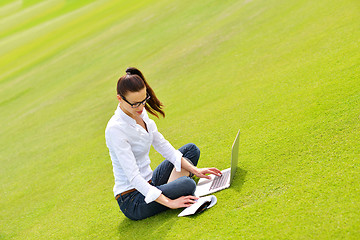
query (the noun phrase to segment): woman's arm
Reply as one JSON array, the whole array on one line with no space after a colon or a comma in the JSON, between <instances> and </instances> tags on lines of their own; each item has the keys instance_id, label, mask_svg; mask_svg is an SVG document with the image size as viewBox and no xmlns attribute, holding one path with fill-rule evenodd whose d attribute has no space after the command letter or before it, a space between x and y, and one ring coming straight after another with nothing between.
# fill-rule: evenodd
<instances>
[{"instance_id":1,"label":"woman's arm","mask_svg":"<svg viewBox=\"0 0 360 240\"><path fill-rule=\"evenodd\" d=\"M153 140L152 144L155 150L160 153L163 157L173 164L177 172L181 172L181 163L182 153L178 150L175 149L164 137L157 129L156 124L152 121L153 122L149 122L149 127L153 133Z\"/></svg>"},{"instance_id":2,"label":"woman's arm","mask_svg":"<svg viewBox=\"0 0 360 240\"><path fill-rule=\"evenodd\" d=\"M192 173L198 177L200 178L204 178L211 179L211 177L205 174L213 174L219 176L221 176L221 171L216 168L198 168L190 163L184 158L182 156L181 163L181 168L186 170Z\"/></svg>"},{"instance_id":3,"label":"woman's arm","mask_svg":"<svg viewBox=\"0 0 360 240\"><path fill-rule=\"evenodd\" d=\"M200 169L190 163L189 162L189 161L182 157L181 160L181 170L182 171L178 172L174 169L171 174L169 178L168 182L171 182L181 177L190 175L190 172L200 178L204 178L211 179L211 177L205 174L213 174L219 176L221 176L221 171L216 168L200 168Z\"/></svg>"}]
</instances>

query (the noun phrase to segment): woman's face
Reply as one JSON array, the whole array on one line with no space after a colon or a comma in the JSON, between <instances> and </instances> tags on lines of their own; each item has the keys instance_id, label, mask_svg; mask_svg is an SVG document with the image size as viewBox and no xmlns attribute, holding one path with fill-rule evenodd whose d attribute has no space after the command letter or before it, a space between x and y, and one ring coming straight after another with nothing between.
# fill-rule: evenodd
<instances>
[{"instance_id":1,"label":"woman's face","mask_svg":"<svg viewBox=\"0 0 360 240\"><path fill-rule=\"evenodd\" d=\"M128 91L124 96L117 95L118 101L119 99L121 109L128 115L133 118L140 116L144 109L145 105L143 104L137 104L140 105L134 108L129 104L145 103L147 98L147 95L146 88L143 88L143 89L137 92L132 92ZM125 99L121 98L124 97Z\"/></svg>"}]
</instances>

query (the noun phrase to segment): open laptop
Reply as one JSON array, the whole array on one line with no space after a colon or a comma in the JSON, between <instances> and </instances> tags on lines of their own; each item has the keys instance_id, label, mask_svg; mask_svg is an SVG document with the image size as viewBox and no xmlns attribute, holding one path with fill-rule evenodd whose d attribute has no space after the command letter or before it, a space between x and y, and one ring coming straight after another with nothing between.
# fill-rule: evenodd
<instances>
[{"instance_id":1,"label":"open laptop","mask_svg":"<svg viewBox=\"0 0 360 240\"><path fill-rule=\"evenodd\" d=\"M237 134L232 147L231 162L231 168L226 169L222 171L222 176L219 177L215 175L210 174L211 180L203 178L200 179L196 187L195 194L195 196L199 197L222 190L228 188L231 184L236 172L237 168L238 159L239 143L239 139L240 129Z\"/></svg>"}]
</instances>

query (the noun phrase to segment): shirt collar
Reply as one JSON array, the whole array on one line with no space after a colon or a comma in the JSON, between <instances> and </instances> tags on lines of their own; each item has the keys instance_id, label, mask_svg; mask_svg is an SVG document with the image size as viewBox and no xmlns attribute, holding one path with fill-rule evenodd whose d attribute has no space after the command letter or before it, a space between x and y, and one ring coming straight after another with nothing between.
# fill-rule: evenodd
<instances>
[{"instance_id":1,"label":"shirt collar","mask_svg":"<svg viewBox=\"0 0 360 240\"><path fill-rule=\"evenodd\" d=\"M129 124L133 126L136 126L136 120L135 120L129 116L120 108L120 104L118 104L117 109L115 111L115 115L119 116L122 120ZM144 109L144 110L140 116L144 120L147 125L148 123L149 118L146 109Z\"/></svg>"}]
</instances>

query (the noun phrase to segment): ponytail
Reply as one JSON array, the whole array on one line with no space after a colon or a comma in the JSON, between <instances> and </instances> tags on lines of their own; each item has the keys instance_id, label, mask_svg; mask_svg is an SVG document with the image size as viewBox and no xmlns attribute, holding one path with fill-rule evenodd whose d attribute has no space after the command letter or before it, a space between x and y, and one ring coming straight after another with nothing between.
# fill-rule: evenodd
<instances>
[{"instance_id":1,"label":"ponytail","mask_svg":"<svg viewBox=\"0 0 360 240\"><path fill-rule=\"evenodd\" d=\"M156 96L153 90L147 82L141 71L134 67L130 67L126 69L126 75L122 76L118 81L117 86L117 95L124 96L128 91L135 92L139 91L145 87L148 95L151 97L146 104L145 109L151 114L159 118L158 113L165 117L165 113L162 109L163 105L160 101Z\"/></svg>"}]
</instances>

